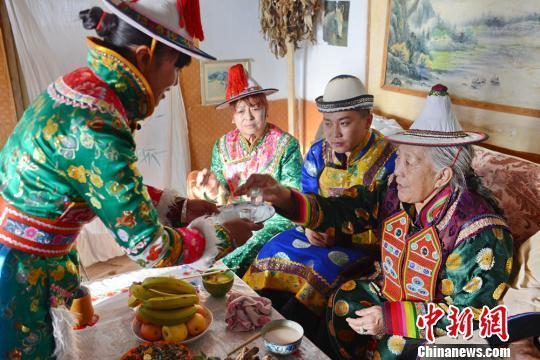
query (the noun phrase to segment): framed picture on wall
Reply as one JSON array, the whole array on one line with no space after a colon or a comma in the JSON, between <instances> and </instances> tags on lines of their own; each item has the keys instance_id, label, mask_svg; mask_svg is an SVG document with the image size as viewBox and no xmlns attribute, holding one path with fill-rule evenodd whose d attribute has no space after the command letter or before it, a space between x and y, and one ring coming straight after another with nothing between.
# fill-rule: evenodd
<instances>
[{"instance_id":1,"label":"framed picture on wall","mask_svg":"<svg viewBox=\"0 0 540 360\"><path fill-rule=\"evenodd\" d=\"M213 105L225 101L225 94L228 76L228 69L235 64L242 64L249 74L251 73L250 59L239 59L235 60L211 61L200 61L201 95L201 101L202 105Z\"/></svg>"},{"instance_id":2,"label":"framed picture on wall","mask_svg":"<svg viewBox=\"0 0 540 360\"><path fill-rule=\"evenodd\" d=\"M335 1L325 0L324 5L323 32L323 39L328 45L347 47L348 41L349 15L350 1Z\"/></svg>"},{"instance_id":3,"label":"framed picture on wall","mask_svg":"<svg viewBox=\"0 0 540 360\"><path fill-rule=\"evenodd\" d=\"M540 0L490 0L487 7L483 1L473 0L450 1L444 0L388 0L386 33L381 84L382 89L414 95L425 96L433 84L442 83L450 88L454 103L487 109L531 116L540 116L540 35Z\"/></svg>"}]
</instances>

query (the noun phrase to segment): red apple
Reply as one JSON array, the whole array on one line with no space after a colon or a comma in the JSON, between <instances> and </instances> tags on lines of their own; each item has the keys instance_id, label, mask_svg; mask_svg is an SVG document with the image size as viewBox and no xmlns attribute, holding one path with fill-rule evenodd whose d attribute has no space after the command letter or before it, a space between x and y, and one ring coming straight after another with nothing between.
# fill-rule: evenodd
<instances>
[{"instance_id":1,"label":"red apple","mask_svg":"<svg viewBox=\"0 0 540 360\"><path fill-rule=\"evenodd\" d=\"M148 341L157 341L162 339L162 327L158 325L147 323L141 325L140 332L142 338Z\"/></svg>"}]
</instances>

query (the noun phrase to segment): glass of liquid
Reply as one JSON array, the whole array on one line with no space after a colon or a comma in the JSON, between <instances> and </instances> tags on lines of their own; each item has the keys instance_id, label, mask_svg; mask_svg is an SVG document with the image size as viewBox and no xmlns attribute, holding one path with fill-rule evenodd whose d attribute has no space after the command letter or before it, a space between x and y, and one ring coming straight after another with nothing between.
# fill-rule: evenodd
<instances>
[{"instance_id":1,"label":"glass of liquid","mask_svg":"<svg viewBox=\"0 0 540 360\"><path fill-rule=\"evenodd\" d=\"M244 209L240 209L239 214L240 218L245 219L251 221L252 221L252 209L248 208L242 208Z\"/></svg>"}]
</instances>

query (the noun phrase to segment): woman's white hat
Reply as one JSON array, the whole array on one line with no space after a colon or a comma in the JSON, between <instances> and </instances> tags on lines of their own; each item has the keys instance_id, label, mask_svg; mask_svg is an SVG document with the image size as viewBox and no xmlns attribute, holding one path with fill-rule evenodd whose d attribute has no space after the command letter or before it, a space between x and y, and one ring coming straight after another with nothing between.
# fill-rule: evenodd
<instances>
[{"instance_id":1,"label":"woman's white hat","mask_svg":"<svg viewBox=\"0 0 540 360\"><path fill-rule=\"evenodd\" d=\"M232 103L243 98L259 94L269 95L279 91L274 88L268 88L264 89L256 83L254 79L250 77L242 64L235 64L229 68L226 92L226 100L216 106L216 109L223 109L228 107Z\"/></svg>"},{"instance_id":2,"label":"woman's white hat","mask_svg":"<svg viewBox=\"0 0 540 360\"><path fill-rule=\"evenodd\" d=\"M418 117L408 130L391 135L384 138L393 143L426 146L454 146L470 144L480 142L485 140L489 137L485 133L469 131L464 131L458 121L452 109L452 104L448 94L446 86L439 84L432 87L422 111Z\"/></svg>"},{"instance_id":3,"label":"woman's white hat","mask_svg":"<svg viewBox=\"0 0 540 360\"><path fill-rule=\"evenodd\" d=\"M216 58L199 49L195 42L195 38L201 42L204 38L200 17L199 0L103 0L109 11L138 30L154 38L168 46L182 52L199 59L209 59L214 60Z\"/></svg>"}]
</instances>

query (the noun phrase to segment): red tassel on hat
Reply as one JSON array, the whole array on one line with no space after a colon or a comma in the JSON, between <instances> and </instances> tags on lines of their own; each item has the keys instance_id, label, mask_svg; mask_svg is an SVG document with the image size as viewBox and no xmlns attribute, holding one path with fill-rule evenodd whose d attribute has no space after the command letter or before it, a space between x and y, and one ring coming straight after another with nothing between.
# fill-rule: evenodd
<instances>
[{"instance_id":1,"label":"red tassel on hat","mask_svg":"<svg viewBox=\"0 0 540 360\"><path fill-rule=\"evenodd\" d=\"M226 91L226 99L228 100L244 91L248 86L248 79L244 67L240 64L236 64L229 69L228 74L228 79Z\"/></svg>"},{"instance_id":2,"label":"red tassel on hat","mask_svg":"<svg viewBox=\"0 0 540 360\"><path fill-rule=\"evenodd\" d=\"M204 35L201 21L199 0L178 0L176 1L179 18L179 25L182 29L185 25L186 30L192 37L202 41L204 40Z\"/></svg>"}]
</instances>

